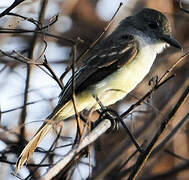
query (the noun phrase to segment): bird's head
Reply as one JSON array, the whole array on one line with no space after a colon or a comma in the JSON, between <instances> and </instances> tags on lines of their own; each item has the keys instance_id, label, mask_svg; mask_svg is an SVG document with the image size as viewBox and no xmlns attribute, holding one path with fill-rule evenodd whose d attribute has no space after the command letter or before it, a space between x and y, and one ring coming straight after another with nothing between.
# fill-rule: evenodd
<instances>
[{"instance_id":1,"label":"bird's head","mask_svg":"<svg viewBox=\"0 0 189 180\"><path fill-rule=\"evenodd\" d=\"M182 46L172 37L172 33L171 26L168 20L165 15L158 11L153 9L145 8L134 16L133 15L134 26L138 29L144 33L150 35L148 36L152 36L153 39L159 40L167 43L167 44L177 48L182 49Z\"/></svg>"}]
</instances>

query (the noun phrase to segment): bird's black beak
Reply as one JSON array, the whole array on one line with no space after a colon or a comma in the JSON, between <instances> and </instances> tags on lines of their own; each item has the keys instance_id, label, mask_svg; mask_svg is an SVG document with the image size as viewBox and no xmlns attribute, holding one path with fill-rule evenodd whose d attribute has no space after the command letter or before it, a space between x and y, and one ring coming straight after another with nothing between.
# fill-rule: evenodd
<instances>
[{"instance_id":1,"label":"bird's black beak","mask_svg":"<svg viewBox=\"0 0 189 180\"><path fill-rule=\"evenodd\" d=\"M165 34L161 34L163 35L160 35L160 39L161 39L169 44L174 47L178 48L182 50L183 48L180 44L180 43L170 36Z\"/></svg>"}]
</instances>

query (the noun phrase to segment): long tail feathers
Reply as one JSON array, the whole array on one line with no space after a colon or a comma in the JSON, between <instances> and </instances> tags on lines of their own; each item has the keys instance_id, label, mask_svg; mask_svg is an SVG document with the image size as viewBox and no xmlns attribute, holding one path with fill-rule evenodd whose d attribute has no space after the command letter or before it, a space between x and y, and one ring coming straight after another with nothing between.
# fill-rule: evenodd
<instances>
[{"instance_id":1,"label":"long tail feathers","mask_svg":"<svg viewBox=\"0 0 189 180\"><path fill-rule=\"evenodd\" d=\"M32 155L32 154L38 145L41 141L47 134L49 132L53 125L52 123L48 123L44 125L41 129L31 140L26 146L23 150L18 159L16 165L16 172L18 172L27 161L30 155Z\"/></svg>"}]
</instances>

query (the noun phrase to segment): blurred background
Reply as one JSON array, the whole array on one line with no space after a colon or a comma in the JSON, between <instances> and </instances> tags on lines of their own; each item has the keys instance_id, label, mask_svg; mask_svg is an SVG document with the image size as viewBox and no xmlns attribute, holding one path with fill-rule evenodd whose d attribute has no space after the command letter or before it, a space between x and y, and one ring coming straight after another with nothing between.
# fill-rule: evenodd
<instances>
[{"instance_id":1,"label":"blurred background","mask_svg":"<svg viewBox=\"0 0 189 180\"><path fill-rule=\"evenodd\" d=\"M42 62L45 55L49 64L58 77L62 75L68 66L72 63L71 54L72 48L77 39L80 39L77 48L77 56L81 54L97 39L111 19L122 1L123 5L117 14L106 34L110 33L123 18L136 13L145 7L153 8L160 11L166 15L170 21L173 29L173 36L184 46L184 51L179 51L173 48L168 49L159 55L149 74L141 84L122 101L116 104L111 107L121 114L125 111L148 91L152 88L148 83L151 78L156 77L160 77L185 53L189 51L189 13L182 11L179 7L179 2L174 0L77 0L25 0L4 16L0 18L0 105L1 112L0 131L0 179L19 179L13 174L15 171L14 165L19 154L25 145L27 140L30 140L42 123L45 118L50 114L57 103L59 94L61 90L56 81L35 65L28 65L17 60L15 58L26 60L26 57L37 62ZM88 148L88 156L82 158L76 162L59 179L85 179L90 175L95 178L99 177L102 179L126 179L128 176L133 165L136 161L138 154L136 154L127 162L128 159L136 149L121 125L118 131L104 135ZM189 59L187 56L185 60L179 64L171 74L176 74L176 76L165 84L151 95L149 99L136 108L124 119L131 131L135 136L140 145L150 141L162 122L168 115L175 105L177 101L189 84ZM185 180L189 179L189 124L186 117L189 111L189 101L187 100L179 111L170 122L166 131L162 136L162 140L170 133L172 133L176 125L185 118L185 122L171 139L151 156L138 178L139 179L177 179ZM40 144L40 146L28 163L17 175L23 179L36 179L43 175L51 165L55 164L59 160L71 149L76 133L76 122L74 118L64 122L64 124L61 136L52 151L48 151L56 137L56 131L52 131ZM0 13L10 6L15 1L11 0L0 1ZM47 156L43 167L39 165L38 168L29 165L34 164L38 165L45 155ZM189 10L189 0L182 0L182 7ZM65 83L71 75L69 71L62 81ZM37 31L37 24L47 28ZM77 64L79 66L86 58L82 58ZM97 113L93 113L92 119L97 117ZM44 41L47 43L46 49Z\"/></svg>"}]
</instances>

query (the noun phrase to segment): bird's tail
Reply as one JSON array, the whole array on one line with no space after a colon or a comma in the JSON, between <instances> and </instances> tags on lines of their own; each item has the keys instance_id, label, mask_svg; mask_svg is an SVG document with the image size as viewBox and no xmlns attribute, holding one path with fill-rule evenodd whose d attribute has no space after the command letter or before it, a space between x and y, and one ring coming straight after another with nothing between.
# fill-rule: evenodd
<instances>
[{"instance_id":1,"label":"bird's tail","mask_svg":"<svg viewBox=\"0 0 189 180\"><path fill-rule=\"evenodd\" d=\"M18 172L27 161L30 155L32 155L32 154L38 145L41 141L46 135L49 132L53 125L54 124L49 122L45 124L37 133L26 146L23 150L18 159L16 165L16 172Z\"/></svg>"}]
</instances>

